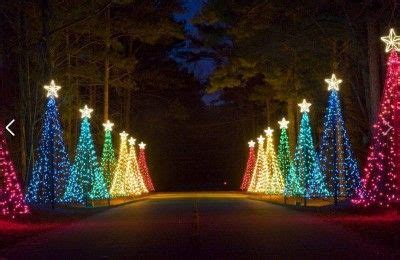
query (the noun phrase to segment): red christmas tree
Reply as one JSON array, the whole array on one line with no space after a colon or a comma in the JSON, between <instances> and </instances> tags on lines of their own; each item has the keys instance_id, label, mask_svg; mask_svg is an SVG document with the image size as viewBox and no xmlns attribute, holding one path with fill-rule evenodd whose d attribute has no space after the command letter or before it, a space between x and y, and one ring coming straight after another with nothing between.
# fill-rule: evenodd
<instances>
[{"instance_id":1,"label":"red christmas tree","mask_svg":"<svg viewBox=\"0 0 400 260\"><path fill-rule=\"evenodd\" d=\"M362 181L362 188L359 190L355 199L353 199L353 203L365 206L382 206L389 207L400 202L400 100L400 61L396 51L400 51L400 37L396 36L393 29L391 29L389 36L380 38L387 44L386 51L390 53L387 64L388 65L385 85L379 113L372 131L372 140L370 145L365 169Z\"/></svg>"},{"instance_id":2,"label":"red christmas tree","mask_svg":"<svg viewBox=\"0 0 400 260\"><path fill-rule=\"evenodd\" d=\"M242 183L240 189L244 191L247 191L248 187L249 187L252 176L254 169L256 160L255 153L254 149L255 143L252 139L249 143L248 141L249 149L249 153L247 162L243 178Z\"/></svg>"},{"instance_id":3,"label":"red christmas tree","mask_svg":"<svg viewBox=\"0 0 400 260\"><path fill-rule=\"evenodd\" d=\"M29 213L29 209L25 202L22 190L20 185L17 179L17 175L15 170L14 165L11 159L8 151L5 136L4 129L0 124L0 215L10 216L10 217L14 218L18 215L25 214Z\"/></svg>"},{"instance_id":4,"label":"red christmas tree","mask_svg":"<svg viewBox=\"0 0 400 260\"><path fill-rule=\"evenodd\" d=\"M140 150L139 154L138 165L139 163L139 168L145 182L146 188L147 188L149 192L151 192L155 190L152 181L148 168L147 163L145 152L145 148L146 144L145 145L142 141L139 145Z\"/></svg>"}]
</instances>

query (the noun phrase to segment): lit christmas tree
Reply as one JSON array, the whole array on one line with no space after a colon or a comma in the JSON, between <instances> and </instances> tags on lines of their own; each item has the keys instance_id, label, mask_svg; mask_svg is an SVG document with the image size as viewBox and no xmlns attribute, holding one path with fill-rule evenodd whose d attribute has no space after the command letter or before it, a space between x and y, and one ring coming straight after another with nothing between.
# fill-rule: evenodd
<instances>
[{"instance_id":1,"label":"lit christmas tree","mask_svg":"<svg viewBox=\"0 0 400 260\"><path fill-rule=\"evenodd\" d=\"M93 110L86 106L79 111L82 113L82 119L79 139L78 141L73 168L64 197L65 197L65 201L72 202L86 203L90 200L105 199L109 197L108 191L101 168L98 161L92 136L91 131L90 123L89 119Z\"/></svg>"},{"instance_id":2,"label":"lit christmas tree","mask_svg":"<svg viewBox=\"0 0 400 260\"><path fill-rule=\"evenodd\" d=\"M66 182L70 175L71 167L63 137L63 133L59 118L59 115L56 100L60 86L55 85L54 81L51 81L50 85L44 87L47 91L47 102L44 114L44 120L36 158L31 176L30 175L26 198L27 202L38 204L47 204L51 203L53 205L58 202L62 202L66 184Z\"/></svg>"},{"instance_id":3,"label":"lit christmas tree","mask_svg":"<svg viewBox=\"0 0 400 260\"><path fill-rule=\"evenodd\" d=\"M269 127L265 131L267 139L266 144L266 171L268 175L267 182L265 190L265 193L270 195L277 194L283 194L284 190L284 181L277 160L276 156L274 143L273 138L273 130Z\"/></svg>"},{"instance_id":4,"label":"lit christmas tree","mask_svg":"<svg viewBox=\"0 0 400 260\"><path fill-rule=\"evenodd\" d=\"M319 159L318 158L314 148L310 123L308 114L311 104L304 101L298 105L300 106L302 115L295 153L293 164L290 170L285 194L292 196L302 196L306 198L315 197L327 197L329 194L324 176L320 169Z\"/></svg>"},{"instance_id":5,"label":"lit christmas tree","mask_svg":"<svg viewBox=\"0 0 400 260\"><path fill-rule=\"evenodd\" d=\"M265 139L261 134L259 138L257 138L258 144L257 157L256 162L248 190L250 192L256 192L258 193L265 192L266 185L268 180L268 177L266 169L266 160L264 148L264 141Z\"/></svg>"},{"instance_id":6,"label":"lit christmas tree","mask_svg":"<svg viewBox=\"0 0 400 260\"><path fill-rule=\"evenodd\" d=\"M249 149L249 153L247 162L243 178L242 183L240 189L244 191L246 191L248 190L254 169L256 161L255 152L254 150L255 142L252 140L248 142Z\"/></svg>"},{"instance_id":7,"label":"lit christmas tree","mask_svg":"<svg viewBox=\"0 0 400 260\"><path fill-rule=\"evenodd\" d=\"M140 171L137 159L135 145L137 140L132 137L128 140L129 146L129 155L128 160L127 179L129 180L133 180L133 184L132 187L135 187L135 190L131 190L129 191L131 195L139 195L148 192L144 180Z\"/></svg>"},{"instance_id":8,"label":"lit christmas tree","mask_svg":"<svg viewBox=\"0 0 400 260\"><path fill-rule=\"evenodd\" d=\"M101 165L104 176L105 181L108 189L110 188L113 175L117 162L115 155L115 153L112 140L112 127L115 125L108 120L107 122L103 124L105 131L105 136L102 154Z\"/></svg>"},{"instance_id":9,"label":"lit christmas tree","mask_svg":"<svg viewBox=\"0 0 400 260\"><path fill-rule=\"evenodd\" d=\"M129 189L134 191L134 187L128 188L126 183L128 182L126 179L126 172L127 172L129 156L127 144L127 139L128 135L125 131L120 134L120 143L118 160L117 164L112 181L110 189L110 195L113 197L122 197L129 196Z\"/></svg>"},{"instance_id":10,"label":"lit christmas tree","mask_svg":"<svg viewBox=\"0 0 400 260\"><path fill-rule=\"evenodd\" d=\"M155 190L150 174L148 169L146 155L145 151L146 145L145 143L141 142L139 145L139 160L138 158L139 169L143 177L146 187L149 192L151 192L155 191Z\"/></svg>"},{"instance_id":11,"label":"lit christmas tree","mask_svg":"<svg viewBox=\"0 0 400 260\"><path fill-rule=\"evenodd\" d=\"M339 85L342 81L333 74L332 75L331 79L324 80L328 83L328 89L329 93L328 104L323 126L323 132L319 152L321 166L321 170L327 178L327 183L331 192L335 199L335 205L337 202L338 197L350 197L354 195L356 190L360 188L360 178L359 169L353 153L348 135L345 126L340 104L339 93Z\"/></svg>"},{"instance_id":12,"label":"lit christmas tree","mask_svg":"<svg viewBox=\"0 0 400 260\"><path fill-rule=\"evenodd\" d=\"M18 180L14 165L12 161L8 150L4 132L4 128L0 125L0 215L8 216L14 218L19 215L27 214L29 213L29 209L25 202L22 189Z\"/></svg>"},{"instance_id":13,"label":"lit christmas tree","mask_svg":"<svg viewBox=\"0 0 400 260\"><path fill-rule=\"evenodd\" d=\"M288 134L287 130L289 122L284 118L280 121L278 121L281 131L278 148L278 164L284 179L286 183L286 181L289 173L291 161L290 148Z\"/></svg>"},{"instance_id":14,"label":"lit christmas tree","mask_svg":"<svg viewBox=\"0 0 400 260\"><path fill-rule=\"evenodd\" d=\"M400 180L399 176L400 168L400 85L399 79L400 77L400 61L396 51L400 51L400 37L395 35L394 29L391 29L389 35L381 38L386 44L386 52L390 52L387 65L388 65L385 86L383 92L383 98L380 106L380 110L372 131L372 138L368 153L367 161L362 181L362 187L358 190L357 195L353 202L364 206L369 206L373 205L380 206L389 207L400 203Z\"/></svg>"}]
</instances>

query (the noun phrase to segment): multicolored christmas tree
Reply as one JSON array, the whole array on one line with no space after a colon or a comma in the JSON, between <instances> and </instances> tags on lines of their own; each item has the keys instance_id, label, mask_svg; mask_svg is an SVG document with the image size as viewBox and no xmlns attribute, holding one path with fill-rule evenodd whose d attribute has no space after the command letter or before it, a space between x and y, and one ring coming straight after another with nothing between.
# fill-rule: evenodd
<instances>
[{"instance_id":1,"label":"multicolored christmas tree","mask_svg":"<svg viewBox=\"0 0 400 260\"><path fill-rule=\"evenodd\" d=\"M107 122L103 124L105 131L105 136L102 154L101 162L101 166L104 176L105 181L108 189L110 188L113 175L117 162L113 145L112 138L112 127L115 125L108 120Z\"/></svg>"},{"instance_id":2,"label":"multicolored christmas tree","mask_svg":"<svg viewBox=\"0 0 400 260\"><path fill-rule=\"evenodd\" d=\"M62 87L55 85L54 81L51 81L50 85L44 87L47 91L47 101L41 135L38 149L32 173L29 177L29 182L26 197L27 202L38 204L54 204L63 201L63 197L67 179L70 177L71 167L63 137L63 131L60 123L58 110L56 100L58 96L58 92Z\"/></svg>"},{"instance_id":3,"label":"multicolored christmas tree","mask_svg":"<svg viewBox=\"0 0 400 260\"><path fill-rule=\"evenodd\" d=\"M289 174L290 166L291 162L290 147L287 129L288 127L289 121L288 121L284 118L280 121L278 121L281 131L278 148L278 161L279 167L283 176L285 183Z\"/></svg>"},{"instance_id":4,"label":"multicolored christmas tree","mask_svg":"<svg viewBox=\"0 0 400 260\"><path fill-rule=\"evenodd\" d=\"M273 138L273 130L269 127L265 130L266 136L266 154L265 152L266 160L266 171L268 175L267 181L264 193L271 195L276 194L283 194L284 190L284 182L277 160L276 156L274 143Z\"/></svg>"},{"instance_id":5,"label":"multicolored christmas tree","mask_svg":"<svg viewBox=\"0 0 400 260\"><path fill-rule=\"evenodd\" d=\"M360 188L360 176L359 169L352 150L350 142L344 122L339 96L339 85L342 81L333 74L331 78L325 80L328 84L328 89L329 93L328 104L323 125L323 132L319 152L321 166L321 170L327 178L327 182L330 192L334 196L336 205L338 197L352 197L355 193L356 190Z\"/></svg>"},{"instance_id":6,"label":"multicolored christmas tree","mask_svg":"<svg viewBox=\"0 0 400 260\"><path fill-rule=\"evenodd\" d=\"M135 188L134 194L133 192L132 195L139 195L148 192L144 180L140 171L137 159L135 145L137 140L132 137L128 140L129 146L128 168L127 171L127 179L132 180L133 180L133 184Z\"/></svg>"},{"instance_id":7,"label":"multicolored christmas tree","mask_svg":"<svg viewBox=\"0 0 400 260\"><path fill-rule=\"evenodd\" d=\"M110 195L113 197L124 197L129 195L135 193L135 188L132 182L134 180L126 180L129 157L127 142L128 135L125 131L120 134L120 143L118 160L117 164L112 181L110 189Z\"/></svg>"},{"instance_id":8,"label":"multicolored christmas tree","mask_svg":"<svg viewBox=\"0 0 400 260\"><path fill-rule=\"evenodd\" d=\"M295 153L293 164L290 170L288 180L287 186L285 191L286 195L293 196L302 196L306 198L315 197L326 197L330 195L329 191L328 191L325 178L320 169L319 159L318 158L314 147L310 122L308 114L311 104L304 99L302 103L299 104L302 115Z\"/></svg>"},{"instance_id":9,"label":"multicolored christmas tree","mask_svg":"<svg viewBox=\"0 0 400 260\"><path fill-rule=\"evenodd\" d=\"M249 149L249 153L247 162L242 182L240 189L244 191L247 191L249 187L256 162L255 151L255 142L252 140L251 139L248 143Z\"/></svg>"},{"instance_id":10,"label":"multicolored christmas tree","mask_svg":"<svg viewBox=\"0 0 400 260\"><path fill-rule=\"evenodd\" d=\"M364 169L364 173L362 181L362 188L358 189L357 196L352 202L365 206L381 206L388 207L400 204L400 106L400 61L397 52L400 51L400 36L396 36L394 30L390 29L389 36L380 38L386 43L386 52L390 52L387 64L387 70L385 86L378 116L372 130L372 138L368 153L366 166Z\"/></svg>"},{"instance_id":11,"label":"multicolored christmas tree","mask_svg":"<svg viewBox=\"0 0 400 260\"><path fill-rule=\"evenodd\" d=\"M71 202L86 203L90 200L105 199L109 197L106 184L100 165L99 165L91 132L90 122L89 120L93 111L85 105L84 109L80 109L82 116L80 134L77 146L73 168L64 197L66 201Z\"/></svg>"},{"instance_id":12,"label":"multicolored christmas tree","mask_svg":"<svg viewBox=\"0 0 400 260\"><path fill-rule=\"evenodd\" d=\"M139 156L138 163L140 172L144 180L146 187L149 192L151 192L155 191L154 187L149 171L147 164L146 154L145 152L146 144L142 142L140 143L139 144Z\"/></svg>"},{"instance_id":13,"label":"multicolored christmas tree","mask_svg":"<svg viewBox=\"0 0 400 260\"><path fill-rule=\"evenodd\" d=\"M4 128L0 124L0 215L8 216L14 218L19 215L27 214L29 213L29 209L25 202L23 192L20 185L15 168L8 150L5 136L4 132Z\"/></svg>"},{"instance_id":14,"label":"multicolored christmas tree","mask_svg":"<svg viewBox=\"0 0 400 260\"><path fill-rule=\"evenodd\" d=\"M258 144L257 157L256 162L248 190L250 192L261 193L265 192L266 185L268 180L268 177L266 169L266 160L264 146L264 142L265 138L261 135L257 138Z\"/></svg>"}]
</instances>

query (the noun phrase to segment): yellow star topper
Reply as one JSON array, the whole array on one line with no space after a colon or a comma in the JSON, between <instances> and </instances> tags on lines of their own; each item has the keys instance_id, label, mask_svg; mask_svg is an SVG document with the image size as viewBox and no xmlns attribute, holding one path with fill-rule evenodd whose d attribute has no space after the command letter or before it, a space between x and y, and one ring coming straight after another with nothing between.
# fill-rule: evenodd
<instances>
[{"instance_id":1,"label":"yellow star topper","mask_svg":"<svg viewBox=\"0 0 400 260\"><path fill-rule=\"evenodd\" d=\"M286 120L284 116L281 121L278 121L279 126L280 124L280 129L287 129L288 127L289 121Z\"/></svg>"},{"instance_id":2,"label":"yellow star topper","mask_svg":"<svg viewBox=\"0 0 400 260\"><path fill-rule=\"evenodd\" d=\"M91 118L91 114L93 111L93 109L91 109L86 105L83 107L85 108L78 110L82 113L81 118Z\"/></svg>"},{"instance_id":3,"label":"yellow star topper","mask_svg":"<svg viewBox=\"0 0 400 260\"><path fill-rule=\"evenodd\" d=\"M135 145L136 141L136 138L135 140L132 136L128 141L131 146Z\"/></svg>"},{"instance_id":4,"label":"yellow star topper","mask_svg":"<svg viewBox=\"0 0 400 260\"><path fill-rule=\"evenodd\" d=\"M257 139L259 144L263 144L263 143L265 139L261 134Z\"/></svg>"},{"instance_id":5,"label":"yellow star topper","mask_svg":"<svg viewBox=\"0 0 400 260\"><path fill-rule=\"evenodd\" d=\"M249 148L255 147L255 142L252 140L251 139L248 143Z\"/></svg>"},{"instance_id":6,"label":"yellow star topper","mask_svg":"<svg viewBox=\"0 0 400 260\"><path fill-rule=\"evenodd\" d=\"M385 50L386 52L390 52L392 50L400 51L400 36L397 36L393 28L391 28L388 36L382 37L381 38L382 41L386 43L386 47Z\"/></svg>"},{"instance_id":7,"label":"yellow star topper","mask_svg":"<svg viewBox=\"0 0 400 260\"><path fill-rule=\"evenodd\" d=\"M311 103L309 103L305 100L307 99L303 99L302 103L299 103L298 106L300 107L300 111L301 113L306 112L308 113L310 110Z\"/></svg>"},{"instance_id":8,"label":"yellow star topper","mask_svg":"<svg viewBox=\"0 0 400 260\"><path fill-rule=\"evenodd\" d=\"M332 90L339 91L339 84L343 83L341 79L337 79L335 75L336 74L332 74L331 78L329 79L325 79L325 82L328 83L328 91Z\"/></svg>"},{"instance_id":9,"label":"yellow star topper","mask_svg":"<svg viewBox=\"0 0 400 260\"><path fill-rule=\"evenodd\" d=\"M54 80L51 80L50 85L46 85L45 84L44 89L47 90L47 97L53 97L57 98L58 97L58 93L57 93L61 88L61 86L55 85L55 84Z\"/></svg>"},{"instance_id":10,"label":"yellow star topper","mask_svg":"<svg viewBox=\"0 0 400 260\"><path fill-rule=\"evenodd\" d=\"M274 134L273 133L274 130L269 127L265 130L264 131L266 134L266 136L270 137Z\"/></svg>"},{"instance_id":11,"label":"yellow star topper","mask_svg":"<svg viewBox=\"0 0 400 260\"><path fill-rule=\"evenodd\" d=\"M139 143L139 148L141 149L145 149L146 145L144 142L140 142L142 143Z\"/></svg>"},{"instance_id":12,"label":"yellow star topper","mask_svg":"<svg viewBox=\"0 0 400 260\"><path fill-rule=\"evenodd\" d=\"M120 133L121 140L122 139L127 139L127 138L129 134L124 131Z\"/></svg>"},{"instance_id":13,"label":"yellow star topper","mask_svg":"<svg viewBox=\"0 0 400 260\"><path fill-rule=\"evenodd\" d=\"M107 120L107 122L103 124L103 125L105 129L105 131L112 131L112 127L115 125L111 122L109 121L111 120Z\"/></svg>"}]
</instances>

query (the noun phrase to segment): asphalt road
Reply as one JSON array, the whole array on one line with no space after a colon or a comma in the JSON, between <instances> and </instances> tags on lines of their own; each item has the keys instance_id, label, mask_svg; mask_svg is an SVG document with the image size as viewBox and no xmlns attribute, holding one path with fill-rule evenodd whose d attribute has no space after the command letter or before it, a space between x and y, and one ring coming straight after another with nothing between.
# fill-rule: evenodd
<instances>
[{"instance_id":1,"label":"asphalt road","mask_svg":"<svg viewBox=\"0 0 400 260\"><path fill-rule=\"evenodd\" d=\"M0 253L7 258L38 259L42 258L59 259L117 258L122 259L137 257L144 258L196 259L201 258L267 258L350 258L354 259L380 257L385 253L384 249L371 246L357 235L346 230L339 226L324 222L308 213L300 212L264 202L250 199L240 194L216 193L182 193L180 194L155 194L144 200L108 210L66 227L45 233L22 242Z\"/></svg>"}]
</instances>

